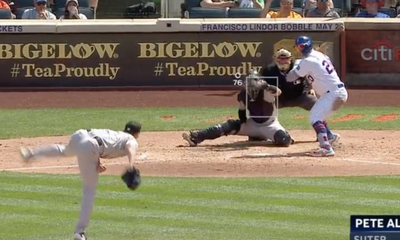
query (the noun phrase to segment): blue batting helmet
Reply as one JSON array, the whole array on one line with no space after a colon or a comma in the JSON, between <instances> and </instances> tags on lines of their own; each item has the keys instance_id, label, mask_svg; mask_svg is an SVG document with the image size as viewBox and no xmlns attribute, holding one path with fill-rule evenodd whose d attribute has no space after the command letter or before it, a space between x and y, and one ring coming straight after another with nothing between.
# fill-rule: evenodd
<instances>
[{"instance_id":1,"label":"blue batting helmet","mask_svg":"<svg viewBox=\"0 0 400 240\"><path fill-rule=\"evenodd\" d=\"M306 55L311 52L311 51L313 48L312 39L306 36L300 36L295 39L295 45L300 51L302 55Z\"/></svg>"}]
</instances>

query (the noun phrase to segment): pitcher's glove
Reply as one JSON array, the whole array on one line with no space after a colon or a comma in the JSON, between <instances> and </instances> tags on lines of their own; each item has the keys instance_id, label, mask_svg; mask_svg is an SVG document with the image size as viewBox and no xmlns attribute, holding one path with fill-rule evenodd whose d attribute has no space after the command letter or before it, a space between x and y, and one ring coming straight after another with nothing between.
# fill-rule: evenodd
<instances>
[{"instance_id":1,"label":"pitcher's glove","mask_svg":"<svg viewBox=\"0 0 400 240\"><path fill-rule=\"evenodd\" d=\"M139 187L141 183L141 179L140 172L138 169L129 167L129 168L125 169L127 170L122 174L121 178L130 190L135 190Z\"/></svg>"}]
</instances>

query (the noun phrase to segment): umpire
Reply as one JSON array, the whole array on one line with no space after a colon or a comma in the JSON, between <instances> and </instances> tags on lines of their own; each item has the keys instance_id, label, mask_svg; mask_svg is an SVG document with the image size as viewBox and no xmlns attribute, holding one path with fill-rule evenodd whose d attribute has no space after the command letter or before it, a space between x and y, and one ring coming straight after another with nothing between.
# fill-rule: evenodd
<instances>
[{"instance_id":1,"label":"umpire","mask_svg":"<svg viewBox=\"0 0 400 240\"><path fill-rule=\"evenodd\" d=\"M277 99L278 108L295 107L299 107L304 109L310 111L313 106L317 100L314 90L312 90L311 86L305 78L300 78L293 82L287 82L285 77L288 72L295 66L295 62L290 51L286 50L288 49L281 48L274 54L272 63L263 68L261 72L261 76L266 77L275 77L271 78L263 79L269 84L275 86L281 89L282 93ZM261 139L253 138L249 137L249 141L261 141Z\"/></svg>"},{"instance_id":2,"label":"umpire","mask_svg":"<svg viewBox=\"0 0 400 240\"><path fill-rule=\"evenodd\" d=\"M293 82L286 82L286 75L295 65L295 61L293 60L291 52L283 48L281 48L275 53L274 57L274 62L263 68L261 73L263 77L277 77L278 79L274 78L264 79L269 84L277 87L282 90L282 94L278 97L278 108L293 107L299 107L304 109L310 111L313 106L317 100L315 93L311 88L311 86L305 78L300 78Z\"/></svg>"}]
</instances>

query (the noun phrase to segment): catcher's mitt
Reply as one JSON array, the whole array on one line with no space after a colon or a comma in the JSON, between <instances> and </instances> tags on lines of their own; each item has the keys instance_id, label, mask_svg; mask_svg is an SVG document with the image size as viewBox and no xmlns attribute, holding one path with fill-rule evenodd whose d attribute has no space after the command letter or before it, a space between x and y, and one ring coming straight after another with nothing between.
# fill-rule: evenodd
<instances>
[{"instance_id":1,"label":"catcher's mitt","mask_svg":"<svg viewBox=\"0 0 400 240\"><path fill-rule=\"evenodd\" d=\"M130 190L134 190L138 188L139 187L141 183L141 179L140 172L138 169L134 168L129 168L122 174L121 178Z\"/></svg>"}]
</instances>

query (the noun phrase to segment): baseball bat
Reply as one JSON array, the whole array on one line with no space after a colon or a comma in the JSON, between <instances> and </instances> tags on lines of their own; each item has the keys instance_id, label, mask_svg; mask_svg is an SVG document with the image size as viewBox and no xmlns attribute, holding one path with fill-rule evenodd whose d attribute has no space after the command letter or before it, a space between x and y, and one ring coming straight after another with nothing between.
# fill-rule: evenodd
<instances>
[{"instance_id":1,"label":"baseball bat","mask_svg":"<svg viewBox=\"0 0 400 240\"><path fill-rule=\"evenodd\" d=\"M326 54L327 49L328 47L328 43L330 42L325 42L321 44L321 45L316 48L315 49L315 50L323 53ZM343 25L337 28L335 33L332 38L333 42L336 37L340 36L341 33L344 32L345 29Z\"/></svg>"}]
</instances>

